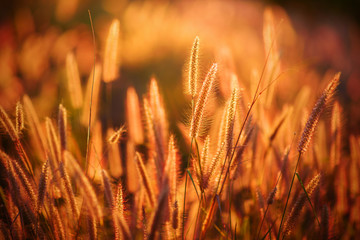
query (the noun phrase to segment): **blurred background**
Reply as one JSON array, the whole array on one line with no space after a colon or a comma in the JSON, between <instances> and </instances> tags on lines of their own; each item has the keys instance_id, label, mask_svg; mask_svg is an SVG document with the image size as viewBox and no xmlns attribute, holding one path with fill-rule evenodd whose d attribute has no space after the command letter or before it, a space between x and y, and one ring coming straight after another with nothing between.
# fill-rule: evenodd
<instances>
[{"instance_id":1,"label":"blurred background","mask_svg":"<svg viewBox=\"0 0 360 240\"><path fill-rule=\"evenodd\" d=\"M276 33L276 46L279 52L282 77L275 83L278 95L273 103L280 108L287 103L291 103L302 86L307 85L319 94L330 79L331 74L337 71L342 72L339 96L344 110L346 131L356 134L360 134L360 22L357 1L281 1L137 1L115 0L96 1L88 0L25 0L21 1L1 1L0 14L0 104L7 110L12 112L17 101L26 93L32 98L40 117L56 115L57 104L69 102L67 91L65 61L67 53L72 51L77 62L84 90L93 65L94 48L88 12L89 8L93 18L96 41L96 59L102 61L105 43L110 24L114 18L120 20L119 67L119 77L111 83L111 99L106 99L104 83L102 85L99 116L106 118L111 117L113 124L118 126L124 122L124 100L127 87L134 86L140 97L147 91L149 80L153 75L159 82L160 90L164 96L165 104L170 119L181 119L184 106L183 81L186 77L186 67L193 41L196 35L200 37L200 78L204 77L207 70L215 60L220 65L219 86L222 95L226 95L226 89L221 89L221 81L225 81L228 77L225 70L229 69L237 75L240 84L245 90L251 88L251 82L264 65L267 47L263 35L264 22L271 21ZM271 20L266 20L266 9L271 9L272 15ZM318 96L313 96L312 104Z\"/></svg>"}]
</instances>

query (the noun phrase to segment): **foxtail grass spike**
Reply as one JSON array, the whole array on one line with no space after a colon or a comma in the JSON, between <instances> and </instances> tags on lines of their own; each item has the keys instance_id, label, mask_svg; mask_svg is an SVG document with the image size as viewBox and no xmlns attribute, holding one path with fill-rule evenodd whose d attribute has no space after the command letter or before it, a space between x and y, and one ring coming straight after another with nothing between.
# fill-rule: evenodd
<instances>
[{"instance_id":1,"label":"foxtail grass spike","mask_svg":"<svg viewBox=\"0 0 360 240\"><path fill-rule=\"evenodd\" d=\"M150 105L152 109L154 120L155 133L159 135L159 141L163 142L167 137L167 126L168 124L166 118L165 111L161 95L159 89L157 81L154 77L150 79L150 84L149 95Z\"/></svg>"},{"instance_id":2,"label":"foxtail grass spike","mask_svg":"<svg viewBox=\"0 0 360 240\"><path fill-rule=\"evenodd\" d=\"M118 56L120 28L120 24L119 20L115 19L114 19L111 24L109 30L106 41L103 64L103 79L106 83L114 81L118 76L119 72L118 67Z\"/></svg>"},{"instance_id":3,"label":"foxtail grass spike","mask_svg":"<svg viewBox=\"0 0 360 240\"><path fill-rule=\"evenodd\" d=\"M117 187L117 190L115 202L115 208L120 212L118 213L123 214L124 208L123 203L124 199L123 194L123 188L121 183L120 181Z\"/></svg>"},{"instance_id":4,"label":"foxtail grass spike","mask_svg":"<svg viewBox=\"0 0 360 240\"><path fill-rule=\"evenodd\" d=\"M270 193L267 200L267 204L269 205L273 204L277 190L277 187L275 187Z\"/></svg>"},{"instance_id":5,"label":"foxtail grass spike","mask_svg":"<svg viewBox=\"0 0 360 240\"><path fill-rule=\"evenodd\" d=\"M52 202L48 205L50 205L50 215L52 216L52 220L53 224L54 233L59 239L64 240L66 239L66 236L62 219L61 218L57 207L55 206L54 205L53 200L49 200Z\"/></svg>"},{"instance_id":6,"label":"foxtail grass spike","mask_svg":"<svg viewBox=\"0 0 360 240\"><path fill-rule=\"evenodd\" d=\"M48 148L47 145L46 139L37 114L31 100L30 99L27 95L24 95L23 100L24 108L26 115L27 123L29 124L30 130L34 131L36 138L40 145L43 152L43 155L46 156L46 152Z\"/></svg>"},{"instance_id":7,"label":"foxtail grass spike","mask_svg":"<svg viewBox=\"0 0 360 240\"><path fill-rule=\"evenodd\" d=\"M45 198L47 188L49 181L49 165L47 160L44 164L43 164L39 182L38 188L37 205L36 203L37 208L36 209L37 213L40 213L42 205L43 205Z\"/></svg>"},{"instance_id":8,"label":"foxtail grass spike","mask_svg":"<svg viewBox=\"0 0 360 240\"><path fill-rule=\"evenodd\" d=\"M167 177L169 178L170 190L170 197L173 202L176 198L177 176L177 168L176 163L177 165L176 159L177 161L176 156L177 154L173 135L171 135L169 140L168 147L168 153L167 160L165 166L163 177Z\"/></svg>"},{"instance_id":9,"label":"foxtail grass spike","mask_svg":"<svg viewBox=\"0 0 360 240\"><path fill-rule=\"evenodd\" d=\"M204 81L198 97L198 99L196 103L194 113L192 117L190 128L190 137L193 138L197 138L199 135L201 123L206 105L207 101L212 90L213 85L216 75L217 69L217 65L215 62L210 69Z\"/></svg>"},{"instance_id":10,"label":"foxtail grass spike","mask_svg":"<svg viewBox=\"0 0 360 240\"><path fill-rule=\"evenodd\" d=\"M307 149L311 139L313 135L321 114L325 108L329 100L334 94L336 89L340 82L340 73L337 73L334 77L318 100L311 113L307 121L304 129L299 143L298 148L299 153L304 153Z\"/></svg>"},{"instance_id":11,"label":"foxtail grass spike","mask_svg":"<svg viewBox=\"0 0 360 240\"><path fill-rule=\"evenodd\" d=\"M136 152L136 156L135 159L137 166L138 172L143 183L151 205L154 206L155 204L155 200L154 191L152 186L146 169L141 156L140 153Z\"/></svg>"},{"instance_id":12,"label":"foxtail grass spike","mask_svg":"<svg viewBox=\"0 0 360 240\"><path fill-rule=\"evenodd\" d=\"M208 187L209 183L214 175L218 166L220 166L220 161L222 158L224 154L225 146L225 142L223 142L219 148L217 150L216 154L211 161L206 169L206 172L204 172L203 179L204 189L206 189ZM220 175L218 176L216 176L216 181L220 181Z\"/></svg>"},{"instance_id":13,"label":"foxtail grass spike","mask_svg":"<svg viewBox=\"0 0 360 240\"><path fill-rule=\"evenodd\" d=\"M226 119L226 125L225 130L226 128L225 141L226 146L225 149L227 153L232 147L233 137L234 128L235 116L238 100L239 96L239 92L237 88L234 88L231 95L231 98L228 104Z\"/></svg>"},{"instance_id":14,"label":"foxtail grass spike","mask_svg":"<svg viewBox=\"0 0 360 240\"><path fill-rule=\"evenodd\" d=\"M225 142L226 137L226 133L227 111L227 106L225 106L222 111L222 115L219 129L218 138L218 142L217 147L219 148L223 142Z\"/></svg>"},{"instance_id":15,"label":"foxtail grass spike","mask_svg":"<svg viewBox=\"0 0 360 240\"><path fill-rule=\"evenodd\" d=\"M122 235L123 236L120 224L124 224L126 223L125 219L123 223L120 222L119 218L122 219L124 219L124 212L123 193L123 188L121 183L120 181L117 187L116 195L113 204L112 215L114 223L115 240L116 239L122 239Z\"/></svg>"},{"instance_id":16,"label":"foxtail grass spike","mask_svg":"<svg viewBox=\"0 0 360 240\"><path fill-rule=\"evenodd\" d=\"M0 106L0 121L2 125L5 129L8 134L13 141L15 141L19 138L16 130L14 126L4 109Z\"/></svg>"},{"instance_id":17,"label":"foxtail grass spike","mask_svg":"<svg viewBox=\"0 0 360 240\"><path fill-rule=\"evenodd\" d=\"M322 240L326 240L329 239L329 210L327 206L325 204L322 209L321 216L321 223L320 228L321 238Z\"/></svg>"},{"instance_id":18,"label":"foxtail grass spike","mask_svg":"<svg viewBox=\"0 0 360 240\"><path fill-rule=\"evenodd\" d=\"M20 101L18 103L17 101L16 108L16 130L19 135L21 134L23 129L24 129L25 125L24 124L24 118L23 107Z\"/></svg>"},{"instance_id":19,"label":"foxtail grass spike","mask_svg":"<svg viewBox=\"0 0 360 240\"><path fill-rule=\"evenodd\" d=\"M178 201L175 201L173 207L172 215L171 220L172 218L172 228L176 230L178 228L179 222L179 212Z\"/></svg>"},{"instance_id":20,"label":"foxtail grass spike","mask_svg":"<svg viewBox=\"0 0 360 240\"><path fill-rule=\"evenodd\" d=\"M288 236L291 232L293 228L294 228L299 217L302 209L306 202L307 198L306 193L302 192L297 199L295 204L290 212L284 225L283 232L284 236ZM320 181L321 176L322 175L318 174L309 182L306 188L307 196L311 197L314 191L318 188Z\"/></svg>"},{"instance_id":21,"label":"foxtail grass spike","mask_svg":"<svg viewBox=\"0 0 360 240\"><path fill-rule=\"evenodd\" d=\"M68 84L68 89L71 101L73 108L78 109L82 106L83 102L81 83L78 67L74 54L71 52L69 52L66 57L66 69Z\"/></svg>"},{"instance_id":22,"label":"foxtail grass spike","mask_svg":"<svg viewBox=\"0 0 360 240\"><path fill-rule=\"evenodd\" d=\"M201 161L200 161L203 171L207 171L205 170L205 166L207 166L209 157L210 140L210 135L207 135L206 139L205 137L205 140L201 154Z\"/></svg>"},{"instance_id":23,"label":"foxtail grass spike","mask_svg":"<svg viewBox=\"0 0 360 240\"><path fill-rule=\"evenodd\" d=\"M117 214L117 219L119 227L120 225L121 233L124 237L124 239L132 239L132 235L130 231L129 227L125 219L119 214Z\"/></svg>"},{"instance_id":24,"label":"foxtail grass spike","mask_svg":"<svg viewBox=\"0 0 360 240\"><path fill-rule=\"evenodd\" d=\"M98 236L97 231L97 223L95 219L90 215L88 215L86 220L87 220L88 229L89 237L90 240L94 240L98 239L97 234Z\"/></svg>"},{"instance_id":25,"label":"foxtail grass spike","mask_svg":"<svg viewBox=\"0 0 360 240\"><path fill-rule=\"evenodd\" d=\"M37 195L36 191L34 189L29 176L17 161L14 160L9 162L18 177L18 178L26 191L31 200L31 204L34 208L36 204L36 199L37 199L36 195Z\"/></svg>"},{"instance_id":26,"label":"foxtail grass spike","mask_svg":"<svg viewBox=\"0 0 360 240\"><path fill-rule=\"evenodd\" d=\"M51 157L52 160L55 161L55 168L57 164L59 164L61 158L60 145L58 138L58 135L57 135L53 124L51 119L50 118L46 118L46 129L47 135L48 145L50 149Z\"/></svg>"},{"instance_id":27,"label":"foxtail grass spike","mask_svg":"<svg viewBox=\"0 0 360 240\"><path fill-rule=\"evenodd\" d=\"M59 106L58 121L59 135L60 139L60 143L61 151L66 150L67 146L67 112L65 108L61 103Z\"/></svg>"},{"instance_id":28,"label":"foxtail grass spike","mask_svg":"<svg viewBox=\"0 0 360 240\"><path fill-rule=\"evenodd\" d=\"M154 123L154 119L152 110L148 101L145 97L143 100L144 111L146 123L146 128L148 141L150 142L150 148L155 148L155 142Z\"/></svg>"},{"instance_id":29,"label":"foxtail grass spike","mask_svg":"<svg viewBox=\"0 0 360 240\"><path fill-rule=\"evenodd\" d=\"M193 45L191 51L190 59L189 63L189 67L188 86L188 92L191 96L193 98L197 95L197 91L198 71L198 65L199 45L199 37L196 37L194 40Z\"/></svg>"},{"instance_id":30,"label":"foxtail grass spike","mask_svg":"<svg viewBox=\"0 0 360 240\"><path fill-rule=\"evenodd\" d=\"M144 139L143 132L143 128L141 119L140 106L138 95L133 87L129 87L127 90L126 99L126 114L128 133L129 137L135 144L139 144L143 143Z\"/></svg>"},{"instance_id":31,"label":"foxtail grass spike","mask_svg":"<svg viewBox=\"0 0 360 240\"><path fill-rule=\"evenodd\" d=\"M31 201L31 206L35 208L36 202L36 195L37 195L33 187L33 185L30 178L30 175L26 172L25 167L22 163L23 162L13 159L0 149L0 157L2 164L5 168L6 170L8 175L12 178L14 182L11 182L16 189L16 191L20 191L19 190L20 183L22 185Z\"/></svg>"}]
</instances>

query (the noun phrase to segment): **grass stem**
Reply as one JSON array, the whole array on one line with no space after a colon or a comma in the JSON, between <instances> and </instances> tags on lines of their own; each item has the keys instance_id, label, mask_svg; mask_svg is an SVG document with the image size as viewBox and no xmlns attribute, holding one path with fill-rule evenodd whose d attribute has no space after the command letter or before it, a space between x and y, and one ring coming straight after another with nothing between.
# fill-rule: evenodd
<instances>
[{"instance_id":1,"label":"grass stem","mask_svg":"<svg viewBox=\"0 0 360 240\"><path fill-rule=\"evenodd\" d=\"M287 207L290 196L294 181L298 166L300 161L301 155L300 151L299 153L295 169L293 175L289 190L285 206L283 212L279 228L277 239L278 240L280 239L281 231Z\"/></svg>"}]
</instances>

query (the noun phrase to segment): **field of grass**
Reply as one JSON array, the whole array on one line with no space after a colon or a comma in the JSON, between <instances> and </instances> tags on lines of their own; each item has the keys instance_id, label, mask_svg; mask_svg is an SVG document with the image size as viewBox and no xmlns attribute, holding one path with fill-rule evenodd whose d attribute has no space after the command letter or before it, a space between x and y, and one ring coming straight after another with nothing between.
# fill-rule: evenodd
<instances>
[{"instance_id":1,"label":"field of grass","mask_svg":"<svg viewBox=\"0 0 360 240\"><path fill-rule=\"evenodd\" d=\"M355 239L360 232L360 136L348 126L356 122L350 115L359 113L354 102L357 97L357 84L350 72L352 57L340 65L330 53L309 59L306 37L297 32L286 12L278 6L266 7L258 3L214 2L210 3L188 2L184 3L107 1L92 5L79 1L60 0L56 3L41 3L37 9L32 6L17 8L10 21L1 23L0 31L0 239ZM330 27L323 44L341 57L341 43ZM322 45L318 39L312 47ZM353 100L350 104L344 94Z\"/></svg>"}]
</instances>

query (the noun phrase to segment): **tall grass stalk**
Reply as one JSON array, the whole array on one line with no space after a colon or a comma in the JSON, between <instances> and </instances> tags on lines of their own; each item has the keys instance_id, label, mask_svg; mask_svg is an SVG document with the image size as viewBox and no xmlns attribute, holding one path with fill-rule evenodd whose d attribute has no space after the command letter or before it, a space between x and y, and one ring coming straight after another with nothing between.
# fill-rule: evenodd
<instances>
[{"instance_id":1,"label":"tall grass stalk","mask_svg":"<svg viewBox=\"0 0 360 240\"><path fill-rule=\"evenodd\" d=\"M89 105L89 116L87 132L87 143L85 161L86 161L85 166L85 170L87 176L88 170L88 163L89 161L88 156L89 158L90 141L91 128L92 110L93 94L94 88L95 74L96 68L95 70L96 62L96 44L94 28L93 24L90 10L88 9L89 18L91 27L93 44L94 57L93 68L93 75L91 87L91 93Z\"/></svg>"},{"instance_id":2,"label":"tall grass stalk","mask_svg":"<svg viewBox=\"0 0 360 240\"><path fill-rule=\"evenodd\" d=\"M280 239L281 231L283 222L287 207L294 181L297 170L300 160L302 154L305 153L316 128L318 122L321 114L324 110L331 97L333 96L336 89L340 82L339 81L340 77L340 73L337 73L319 98L316 103L307 121L300 140L298 146L298 158L290 186L286 202L283 212L279 228L277 239Z\"/></svg>"}]
</instances>

